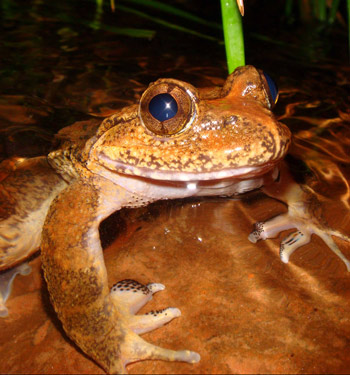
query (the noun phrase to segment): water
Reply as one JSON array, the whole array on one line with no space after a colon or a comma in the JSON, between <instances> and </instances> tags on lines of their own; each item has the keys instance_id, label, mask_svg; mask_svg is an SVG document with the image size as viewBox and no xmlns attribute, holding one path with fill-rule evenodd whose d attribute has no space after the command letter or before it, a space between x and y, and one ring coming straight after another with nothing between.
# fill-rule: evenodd
<instances>
[{"instance_id":1,"label":"water","mask_svg":"<svg viewBox=\"0 0 350 375\"><path fill-rule=\"evenodd\" d=\"M349 312L350 277L341 261L316 236L309 245L293 253L289 265L282 264L278 257L279 243L286 233L276 239L252 244L246 239L254 222L274 216L286 210L283 204L255 191L239 200L217 200L161 202L139 210L121 212L103 224L101 232L111 285L119 279L132 277L144 282L163 282L167 287L144 311L172 305L182 308L182 318L147 336L147 340L172 348L187 348L201 352L202 360L198 366L157 362L129 365L129 372L161 373L298 372L349 372L348 343L350 335ZM0 70L0 158L33 156L47 153L52 148L53 136L59 129L76 121L107 116L117 109L136 102L149 83L160 77L170 77L188 81L200 87L222 84L226 76L223 46L219 44L165 29L146 20L122 13L97 15L94 2L3 1ZM275 111L280 120L289 126L293 133L293 142L287 161L296 180L307 184L319 194L324 215L331 226L350 235L349 193L350 163L350 70L346 56L346 41L341 26L326 35L315 36L300 28L278 31L283 43L271 43L261 40L261 34L267 34L273 41L280 24L274 12L255 10L259 2L252 2L246 11L247 62L265 70L279 83L280 98ZM34 270L30 276L16 280L13 296L9 298L10 319L1 322L0 356L7 359L0 367L1 372L76 373L103 372L94 363L85 357L65 337L52 310L40 272L40 258L30 262ZM132 38L87 26L99 19L102 26L133 26L157 31L152 39ZM194 2L191 8L202 15L220 21L218 9ZM338 240L339 247L350 259L350 245ZM215 37L220 38L220 32L213 32Z\"/></svg>"}]
</instances>

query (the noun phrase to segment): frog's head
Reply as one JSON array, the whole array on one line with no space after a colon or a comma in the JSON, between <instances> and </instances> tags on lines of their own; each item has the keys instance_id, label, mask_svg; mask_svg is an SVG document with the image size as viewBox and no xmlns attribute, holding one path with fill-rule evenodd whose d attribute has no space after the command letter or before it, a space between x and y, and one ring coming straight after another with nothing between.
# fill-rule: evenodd
<instances>
[{"instance_id":1,"label":"frog's head","mask_svg":"<svg viewBox=\"0 0 350 375\"><path fill-rule=\"evenodd\" d=\"M143 94L138 107L132 106L105 120L101 126L89 151L89 159L110 171L159 180L169 180L173 181L210 180L232 177L247 178L260 175L272 169L279 160L286 154L291 135L287 127L277 121L271 111L273 105L270 90L265 76L252 66L245 66L236 69L228 78L222 88L198 89L187 83L172 79L160 79L149 86Z\"/></svg>"}]
</instances>

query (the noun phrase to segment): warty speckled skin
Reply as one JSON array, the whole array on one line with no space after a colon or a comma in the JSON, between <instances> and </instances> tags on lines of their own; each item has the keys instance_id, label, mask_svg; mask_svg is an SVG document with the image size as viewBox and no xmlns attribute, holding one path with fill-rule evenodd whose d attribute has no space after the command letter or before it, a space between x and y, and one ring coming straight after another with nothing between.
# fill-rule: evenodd
<instances>
[{"instance_id":1,"label":"warty speckled skin","mask_svg":"<svg viewBox=\"0 0 350 375\"><path fill-rule=\"evenodd\" d=\"M61 148L45 157L26 160L18 164L2 181L0 235L0 269L10 268L40 246L44 273L52 302L66 332L83 351L109 372L124 372L128 363L143 359L163 359L197 362L200 355L189 351L171 351L159 348L145 342L137 334L157 328L180 314L178 309L168 309L147 315L135 315L139 308L151 298L152 294L164 288L161 284L134 287L133 281L130 287L109 291L106 272L98 229L102 220L123 207L135 207L147 204L156 200L209 195L233 195L257 188L276 177L277 165L287 151L291 136L288 128L278 122L270 111L271 99L265 77L252 66L240 67L229 76L224 87L198 90L190 84L172 79L162 79L150 85L143 95L139 104L124 108L102 122L88 126L82 121L60 131ZM150 100L159 93L168 93L176 100L178 111L174 117L165 121L157 121L148 110ZM4 307L0 315L6 316L8 310Z\"/></svg>"},{"instance_id":2,"label":"warty speckled skin","mask_svg":"<svg viewBox=\"0 0 350 375\"><path fill-rule=\"evenodd\" d=\"M276 120L271 111L271 99L264 76L252 66L238 68L228 78L224 87L198 90L189 84L172 79L162 79L150 85L143 95L139 104L125 108L98 124L88 127L82 122L61 130L58 135L62 142L62 148L49 154L48 159L38 158L26 174L28 179L19 190L20 200L38 199L37 185L45 184L47 189L37 203L36 212L39 227L33 248L39 246L41 224L45 221L41 235L41 252L44 274L52 302L67 334L82 350L109 373L124 373L127 363L147 359L159 359L198 362L199 354L188 351L172 351L153 346L141 339L138 335L156 328L180 315L179 309L170 308L147 315L134 315L156 292L165 288L160 284L141 285L131 280L124 280L109 291L106 270L98 230L101 221L122 207L138 207L157 200L212 195L230 196L260 187L277 176L277 165L287 152L291 137L289 129ZM299 187L281 196L290 204L290 215L284 215L280 226L278 220L259 224L249 238L252 242L270 237L285 227L287 219L302 232L306 228L311 233L318 224L310 227L311 218L304 213L308 210L299 202L306 199ZM0 224L0 268L11 267L16 262L8 254L17 251L18 261L26 234L33 231L33 223L23 227L8 220L15 216L8 205L6 217ZM148 111L148 102L158 93L169 93L176 98L179 110L174 119L158 122ZM15 181L21 182L19 171L3 181L5 194L15 198ZM301 240L299 245L285 246L282 260L287 261L290 254L306 240ZM15 203L16 209L26 217L31 211ZM5 235L11 226L14 233L12 239ZM26 186L30 189L29 195L22 194ZM296 241L303 236L298 233Z\"/></svg>"},{"instance_id":3,"label":"warty speckled skin","mask_svg":"<svg viewBox=\"0 0 350 375\"><path fill-rule=\"evenodd\" d=\"M140 104L128 107L103 121L97 132L83 145L68 141L62 149L49 155L49 162L59 169L69 170L72 181L51 204L42 232L41 253L44 272L52 302L66 332L82 350L109 372L116 373L124 372L126 364L139 359L163 359L196 362L199 358L198 354L188 351L174 352L152 346L141 339L130 326L130 320L124 310L124 302L115 303L115 299L108 289L107 276L98 230L101 221L115 211L123 207L137 207L159 199L177 198L198 195L232 195L261 186L266 175L271 176L277 163L286 153L290 140L290 131L275 119L269 108L270 103L266 86L262 76L255 68L247 66L238 69L230 76L222 89L199 91L189 84L171 79L159 80L150 86L141 99ZM175 90L179 91L178 103L186 108L179 121L184 123L174 132L161 126L154 133L144 118L142 105L146 97L156 95L160 90L171 93ZM150 314L147 330L155 328L156 324Z\"/></svg>"}]
</instances>

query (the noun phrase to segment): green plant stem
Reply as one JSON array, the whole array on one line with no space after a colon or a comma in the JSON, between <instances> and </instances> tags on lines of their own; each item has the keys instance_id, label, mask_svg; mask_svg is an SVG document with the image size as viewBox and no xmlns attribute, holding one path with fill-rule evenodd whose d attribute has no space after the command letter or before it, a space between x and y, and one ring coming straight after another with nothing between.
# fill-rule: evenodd
<instances>
[{"instance_id":1,"label":"green plant stem","mask_svg":"<svg viewBox=\"0 0 350 375\"><path fill-rule=\"evenodd\" d=\"M225 46L226 51L226 55L228 67L228 72L232 73L236 67L240 66L245 65L244 44L242 23L241 16L237 4L235 0L221 0L221 5L223 25Z\"/></svg>"},{"instance_id":2,"label":"green plant stem","mask_svg":"<svg viewBox=\"0 0 350 375\"><path fill-rule=\"evenodd\" d=\"M323 22L326 22L327 16L327 7L326 0L323 0L320 5L319 14L319 20Z\"/></svg>"},{"instance_id":3,"label":"green plant stem","mask_svg":"<svg viewBox=\"0 0 350 375\"><path fill-rule=\"evenodd\" d=\"M333 0L331 6L330 13L328 18L328 22L329 24L333 24L336 17L336 13L339 7L339 4L340 0Z\"/></svg>"},{"instance_id":4,"label":"green plant stem","mask_svg":"<svg viewBox=\"0 0 350 375\"><path fill-rule=\"evenodd\" d=\"M285 16L288 18L290 18L292 14L293 2L293 0L286 0L285 5Z\"/></svg>"},{"instance_id":5,"label":"green plant stem","mask_svg":"<svg viewBox=\"0 0 350 375\"><path fill-rule=\"evenodd\" d=\"M220 24L215 22L212 22L206 19L201 18L196 15L173 6L163 1L153 0L121 0L127 3L132 3L136 4L140 6L148 7L152 9L156 9L159 11L170 14L174 17L175 16L183 18L188 20L193 23L197 23L202 24L209 27L217 29L221 29L222 28Z\"/></svg>"},{"instance_id":6,"label":"green plant stem","mask_svg":"<svg viewBox=\"0 0 350 375\"><path fill-rule=\"evenodd\" d=\"M349 59L350 61L350 0L347 0L347 5L348 21L348 45Z\"/></svg>"},{"instance_id":7,"label":"green plant stem","mask_svg":"<svg viewBox=\"0 0 350 375\"><path fill-rule=\"evenodd\" d=\"M118 3L115 7L116 10L118 10L134 14L140 17L151 20L151 21L172 29L174 29L183 32L195 35L199 37L214 41L220 42L218 39L210 35L201 33L196 31L167 21L157 17L152 16L146 13L145 13L133 8L124 6Z\"/></svg>"}]
</instances>

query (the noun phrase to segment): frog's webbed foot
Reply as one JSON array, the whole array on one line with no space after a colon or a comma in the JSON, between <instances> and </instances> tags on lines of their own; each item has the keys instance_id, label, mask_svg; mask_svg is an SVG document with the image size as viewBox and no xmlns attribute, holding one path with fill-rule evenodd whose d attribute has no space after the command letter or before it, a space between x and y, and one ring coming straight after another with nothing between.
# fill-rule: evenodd
<instances>
[{"instance_id":1,"label":"frog's webbed foot","mask_svg":"<svg viewBox=\"0 0 350 375\"><path fill-rule=\"evenodd\" d=\"M305 186L300 186L294 185L293 189L290 189L284 200L288 202L288 212L275 217L264 222L259 222L255 224L254 229L248 238L251 242L256 243L259 239L275 238L281 231L297 227L297 231L293 232L283 239L280 246L280 258L284 263L288 263L290 255L298 248L310 242L312 234L318 235L327 245L345 264L350 273L350 262L342 253L331 236L335 236L344 240L350 242L350 237L343 234L328 227L324 220L320 211L320 203L312 189Z\"/></svg>"},{"instance_id":2,"label":"frog's webbed foot","mask_svg":"<svg viewBox=\"0 0 350 375\"><path fill-rule=\"evenodd\" d=\"M31 267L26 263L22 264L9 270L4 271L0 273L0 317L8 317L8 310L5 304L10 294L13 282L17 274L28 275L31 271Z\"/></svg>"},{"instance_id":3,"label":"frog's webbed foot","mask_svg":"<svg viewBox=\"0 0 350 375\"><path fill-rule=\"evenodd\" d=\"M136 281L127 279L119 282L112 287L111 292L111 298L116 308L121 311L125 321L123 323L128 332L122 348L122 359L124 366L130 363L142 360L151 359L156 359L172 361L181 361L191 363L197 363L200 359L199 354L188 350L175 351L161 348L157 346L150 344L137 335L142 334L153 330L162 326L181 314L180 310L176 308L168 308L161 310L151 311L143 315L135 315L146 303L152 299L153 294L165 288L162 284L153 283L146 286L141 284Z\"/></svg>"}]
</instances>

